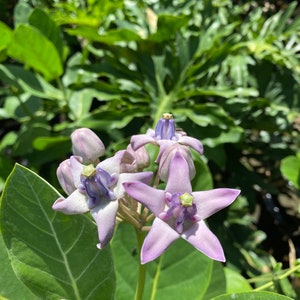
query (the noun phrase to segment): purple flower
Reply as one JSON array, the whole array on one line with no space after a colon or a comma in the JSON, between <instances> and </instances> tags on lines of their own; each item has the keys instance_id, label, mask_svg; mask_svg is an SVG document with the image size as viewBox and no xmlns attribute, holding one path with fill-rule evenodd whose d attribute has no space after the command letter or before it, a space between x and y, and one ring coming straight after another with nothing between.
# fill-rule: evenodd
<instances>
[{"instance_id":1,"label":"purple flower","mask_svg":"<svg viewBox=\"0 0 300 300\"><path fill-rule=\"evenodd\" d=\"M179 151L174 156L171 162L169 176L165 190L166 191L155 189L141 182L126 182L123 184L127 193L132 197L147 207L154 213L156 217L149 232L144 241L141 252L141 260L142 264L152 261L162 254L170 244L180 237L184 239L195 247L195 248L214 260L225 261L223 250L218 238L212 233L205 223L204 220L213 214L231 204L239 194L239 190L223 188L204 191L192 192L189 174L189 165Z\"/></svg>"},{"instance_id":2,"label":"purple flower","mask_svg":"<svg viewBox=\"0 0 300 300\"><path fill-rule=\"evenodd\" d=\"M160 149L159 153L155 162L159 162L162 155L167 148L177 143L182 145L189 146L201 154L203 154L203 146L200 141L192 137L187 136L186 133L181 130L176 130L174 120L172 114L164 113L162 117L158 122L156 126L155 130L149 128L146 134L133 135L131 138L131 145L134 151L138 149L146 144L151 143L159 145Z\"/></svg>"},{"instance_id":3,"label":"purple flower","mask_svg":"<svg viewBox=\"0 0 300 300\"><path fill-rule=\"evenodd\" d=\"M71 156L69 163L74 185L77 188L66 198L61 197L56 200L52 207L55 210L60 211L66 214L78 214L85 213L89 211L96 222L98 229L98 237L100 242L97 246L101 249L109 243L113 235L118 207L118 200L124 197L125 193L122 183L126 181L140 181L149 184L152 176L152 172L130 173L120 173L120 163L125 151L118 151L116 155L101 162L95 168L92 164L86 165L81 164L75 156Z\"/></svg>"}]
</instances>

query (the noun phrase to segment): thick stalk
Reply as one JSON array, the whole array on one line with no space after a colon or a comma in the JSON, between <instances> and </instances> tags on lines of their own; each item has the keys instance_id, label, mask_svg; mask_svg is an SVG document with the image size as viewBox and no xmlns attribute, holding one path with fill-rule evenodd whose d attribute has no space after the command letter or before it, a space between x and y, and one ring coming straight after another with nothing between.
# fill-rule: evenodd
<instances>
[{"instance_id":1,"label":"thick stalk","mask_svg":"<svg viewBox=\"0 0 300 300\"><path fill-rule=\"evenodd\" d=\"M143 266L141 263L139 264L138 279L137 285L136 287L135 300L142 300L144 291L146 276L146 267L145 263ZM144 232L139 229L136 228L136 233L138 245L138 251L140 257L141 248L144 240L145 234Z\"/></svg>"}]
</instances>

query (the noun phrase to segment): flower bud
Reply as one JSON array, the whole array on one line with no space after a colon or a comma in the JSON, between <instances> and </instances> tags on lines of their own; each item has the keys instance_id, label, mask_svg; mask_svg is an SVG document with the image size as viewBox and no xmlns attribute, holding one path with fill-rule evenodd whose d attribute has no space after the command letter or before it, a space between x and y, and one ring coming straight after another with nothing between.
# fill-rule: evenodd
<instances>
[{"instance_id":1,"label":"flower bud","mask_svg":"<svg viewBox=\"0 0 300 300\"><path fill-rule=\"evenodd\" d=\"M58 167L56 172L58 180L61 186L66 193L68 195L69 195L74 191L76 190L76 186L75 188L73 177L71 172L71 168L70 159L67 159L60 163L60 164Z\"/></svg>"},{"instance_id":2,"label":"flower bud","mask_svg":"<svg viewBox=\"0 0 300 300\"><path fill-rule=\"evenodd\" d=\"M99 157L104 155L105 151L105 147L99 137L91 130L87 128L82 128L75 130L71 135L72 145L73 155L82 157L84 164L95 163L99 162Z\"/></svg>"},{"instance_id":3,"label":"flower bud","mask_svg":"<svg viewBox=\"0 0 300 300\"><path fill-rule=\"evenodd\" d=\"M175 154L178 152L181 154L186 161L189 167L189 176L191 181L195 176L196 172L194 164L191 153L187 146L184 146L179 144L175 144L165 149L164 153L163 151L163 154L160 160L159 167L159 171L158 169L160 179L165 182L167 182L169 175L170 164ZM177 171L180 172L180 170Z\"/></svg>"},{"instance_id":4,"label":"flower bud","mask_svg":"<svg viewBox=\"0 0 300 300\"><path fill-rule=\"evenodd\" d=\"M142 171L145 168L149 166L150 160L148 153L144 147L139 148L135 151L133 150L131 145L128 145L121 162L121 172L124 173L129 173Z\"/></svg>"}]
</instances>

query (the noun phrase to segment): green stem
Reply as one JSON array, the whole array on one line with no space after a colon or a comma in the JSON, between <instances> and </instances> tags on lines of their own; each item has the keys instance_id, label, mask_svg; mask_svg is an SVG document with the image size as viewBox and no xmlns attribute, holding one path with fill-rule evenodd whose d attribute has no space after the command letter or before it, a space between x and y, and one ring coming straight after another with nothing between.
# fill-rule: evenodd
<instances>
[{"instance_id":1,"label":"green stem","mask_svg":"<svg viewBox=\"0 0 300 300\"><path fill-rule=\"evenodd\" d=\"M278 281L283 279L287 277L293 273L299 270L300 270L300 264L288 270L283 274L279 276L273 277L275 278L271 281L255 289L254 290L254 291L258 291L263 290L274 285L274 281Z\"/></svg>"},{"instance_id":2,"label":"green stem","mask_svg":"<svg viewBox=\"0 0 300 300\"><path fill-rule=\"evenodd\" d=\"M142 300L143 296L144 289L145 285L146 273L146 267L145 263L143 266L140 262L139 266L138 279L138 280L136 288L135 299L136 300ZM145 233L139 229L136 229L136 233L138 244L138 252L140 255L142 245L144 240Z\"/></svg>"},{"instance_id":3,"label":"green stem","mask_svg":"<svg viewBox=\"0 0 300 300\"><path fill-rule=\"evenodd\" d=\"M154 300L156 295L158 280L159 280L161 268L163 255L162 254L159 258L159 260L158 265L156 269L156 273L153 281L152 287L152 291L151 295L150 300Z\"/></svg>"}]
</instances>

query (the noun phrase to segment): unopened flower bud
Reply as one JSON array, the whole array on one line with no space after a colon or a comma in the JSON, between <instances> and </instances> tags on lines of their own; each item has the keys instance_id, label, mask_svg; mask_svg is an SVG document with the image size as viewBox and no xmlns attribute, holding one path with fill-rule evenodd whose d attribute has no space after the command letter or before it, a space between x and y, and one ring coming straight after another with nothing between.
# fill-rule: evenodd
<instances>
[{"instance_id":1,"label":"unopened flower bud","mask_svg":"<svg viewBox=\"0 0 300 300\"><path fill-rule=\"evenodd\" d=\"M186 161L189 167L189 176L191 181L195 176L196 172L192 156L188 147L178 144L174 144L166 149L163 154L160 161L159 166L159 171L158 169L160 179L165 182L167 182L169 175L170 164L175 154L179 152ZM180 170L177 171L180 172Z\"/></svg>"},{"instance_id":2,"label":"unopened flower bud","mask_svg":"<svg viewBox=\"0 0 300 300\"><path fill-rule=\"evenodd\" d=\"M138 172L149 166L150 160L148 153L144 147L139 148L135 151L133 150L131 145L128 145L121 162L121 172L124 173Z\"/></svg>"},{"instance_id":3,"label":"unopened flower bud","mask_svg":"<svg viewBox=\"0 0 300 300\"><path fill-rule=\"evenodd\" d=\"M82 157L84 164L95 163L99 162L99 157L104 155L105 151L105 147L99 137L91 130L87 128L82 128L75 130L71 135L72 145L73 155Z\"/></svg>"},{"instance_id":4,"label":"unopened flower bud","mask_svg":"<svg viewBox=\"0 0 300 300\"><path fill-rule=\"evenodd\" d=\"M60 163L60 164L58 167L56 172L58 180L61 186L66 193L68 195L69 195L74 191L76 190L76 186L75 188L73 177L71 172L71 168L70 159L67 159Z\"/></svg>"}]
</instances>

